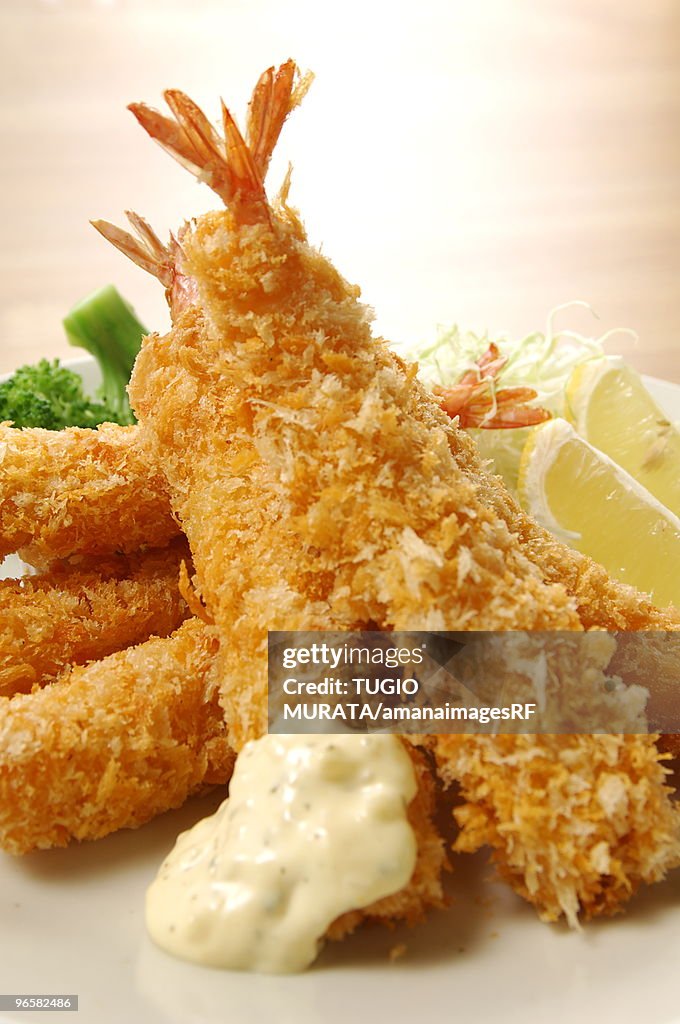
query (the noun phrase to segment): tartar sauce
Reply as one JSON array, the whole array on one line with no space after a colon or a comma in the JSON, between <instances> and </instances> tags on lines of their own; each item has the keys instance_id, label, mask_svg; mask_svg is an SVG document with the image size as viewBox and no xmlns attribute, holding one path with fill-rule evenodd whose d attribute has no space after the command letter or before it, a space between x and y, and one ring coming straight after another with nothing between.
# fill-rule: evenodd
<instances>
[{"instance_id":1,"label":"tartar sauce","mask_svg":"<svg viewBox=\"0 0 680 1024\"><path fill-rule=\"evenodd\" d=\"M315 959L328 926L345 911L361 908L406 886L416 863L416 839L407 817L407 806L417 791L413 766L402 744L395 736L302 736L270 735L246 745L237 760L228 798L215 813L181 835L146 894L146 923L152 939L165 950L181 958L216 967L274 973L301 971Z\"/></svg>"}]
</instances>

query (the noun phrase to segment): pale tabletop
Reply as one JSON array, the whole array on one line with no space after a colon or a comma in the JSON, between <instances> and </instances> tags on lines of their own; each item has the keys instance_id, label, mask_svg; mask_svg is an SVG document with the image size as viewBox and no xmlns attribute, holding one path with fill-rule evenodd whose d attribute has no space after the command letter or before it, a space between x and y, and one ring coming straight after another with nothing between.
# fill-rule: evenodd
<instances>
[{"instance_id":1,"label":"pale tabletop","mask_svg":"<svg viewBox=\"0 0 680 1024\"><path fill-rule=\"evenodd\" d=\"M372 3L347 0L337 7L307 0L232 2L41 2L4 0L0 9L1 138L0 373L42 356L70 356L59 322L74 302L103 284L115 282L149 328L164 329L167 323L161 287L106 246L87 222L95 216L120 221L126 207L141 212L163 233L216 201L142 134L124 105L138 99L160 105L162 88L183 87L216 118L220 94L241 118L252 83L262 69L291 55L318 75L311 92L286 129L270 176L276 189L290 159L294 165L292 201L301 210L311 235L376 310L378 331L408 346L435 338L438 323L523 334L544 327L550 309L573 298L590 302L600 319L578 309L562 315L561 323L596 335L615 327L632 328L640 340L622 334L608 343L648 373L680 381L680 139L680 6L671 0L594 0Z\"/></svg>"}]
</instances>

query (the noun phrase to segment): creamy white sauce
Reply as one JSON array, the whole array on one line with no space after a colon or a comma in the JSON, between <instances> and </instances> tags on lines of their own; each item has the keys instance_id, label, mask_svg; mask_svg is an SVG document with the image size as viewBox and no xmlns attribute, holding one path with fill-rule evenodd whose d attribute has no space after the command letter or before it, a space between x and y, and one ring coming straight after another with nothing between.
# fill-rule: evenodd
<instances>
[{"instance_id":1,"label":"creamy white sauce","mask_svg":"<svg viewBox=\"0 0 680 1024\"><path fill-rule=\"evenodd\" d=\"M146 894L146 923L152 939L165 950L181 958L221 968L277 973L301 971L315 959L328 926L340 915L398 891L408 883L416 863L416 841L406 810L417 789L412 763L400 740L390 735L285 736L270 735L246 745L237 760L228 798L215 813L181 835Z\"/></svg>"}]
</instances>

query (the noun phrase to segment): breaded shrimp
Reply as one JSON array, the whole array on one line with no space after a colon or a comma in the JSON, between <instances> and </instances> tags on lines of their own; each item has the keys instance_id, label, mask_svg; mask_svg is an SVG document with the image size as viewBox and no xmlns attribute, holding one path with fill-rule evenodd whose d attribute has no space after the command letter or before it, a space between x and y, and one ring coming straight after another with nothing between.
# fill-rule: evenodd
<instances>
[{"instance_id":1,"label":"breaded shrimp","mask_svg":"<svg viewBox=\"0 0 680 1024\"><path fill-rule=\"evenodd\" d=\"M490 844L499 874L536 907L543 920L553 921L564 915L573 927L581 910L586 918L617 912L642 884L661 881L669 869L678 865L680 857L680 818L668 785L661 755L650 736L438 736L435 749L443 779L460 783L464 803L453 811L461 830L453 849L470 853Z\"/></svg>"},{"instance_id":2,"label":"breaded shrimp","mask_svg":"<svg viewBox=\"0 0 680 1024\"><path fill-rule=\"evenodd\" d=\"M138 495L144 498L140 519L146 512L156 524L145 534L139 521L135 527L138 537L148 536L142 543L155 543L154 536L171 537L180 531L172 519L164 475L150 468L149 459L140 452L140 432L138 426L122 427L112 424L95 431L77 428L55 432L34 428L16 429L0 425L0 557L25 544L22 554L33 565L45 565L76 552L59 523L45 523L45 516L51 514L50 504L71 506L68 530L82 531L82 552L130 550L130 544L115 535L93 544L88 532L96 518L110 530L129 525ZM498 478L487 473L472 439L462 430L450 438L455 459L476 481L485 501L521 540L525 554L537 565L547 583L560 583L577 604L579 617L585 628L645 630L680 628L680 614L676 608L657 609L647 596L611 578L598 563L560 541L523 511ZM112 470L112 443L118 460L115 504L101 508L103 496L108 504L113 495L98 486ZM46 473L63 454L58 450L63 443L67 449L66 459L67 477L57 485L57 473L50 479ZM29 515L37 512L37 528L46 539L31 542ZM31 493L23 491L22 478L37 488ZM24 516L11 507L10 501L29 511ZM422 409L431 412L429 398ZM192 279L183 276L183 286Z\"/></svg>"},{"instance_id":3,"label":"breaded shrimp","mask_svg":"<svg viewBox=\"0 0 680 1024\"><path fill-rule=\"evenodd\" d=\"M173 509L183 523L192 548L200 591L222 634L234 624L233 642L221 654L223 698L236 746L265 731L266 629L341 628L369 623L384 629L583 629L591 605L598 611L597 593L577 601L580 570L570 573L571 588L564 587L546 536L530 532L493 479L482 472L470 441L458 431L406 367L370 331L370 318L354 289L308 244L299 220L282 199L275 211L267 204L258 167L229 113L223 109L224 141L183 93L165 93L175 121L137 105L133 110L146 129L183 163L212 185L229 209L201 217L182 239L185 271L198 283L201 311L187 309L167 336L147 338L135 368L130 393L154 458L163 460ZM597 885L606 887L610 865L625 861L628 879L656 877L678 859L675 817L660 770L645 776L648 804L659 813L658 828L642 841L632 819L612 832L594 867ZM486 781L507 743L519 756L527 737L488 738L489 765L474 756L478 739L470 738L468 761L440 746L441 775L465 777L473 811L482 808ZM585 785L595 793L612 772L609 737L580 737L576 744L593 769ZM580 822L566 825L554 878L580 871L588 845ZM622 739L621 775L636 786L635 765L658 760L653 737ZM530 862L515 868L508 847L499 848L506 875L522 891L531 891ZM630 891L622 883L610 902L586 898L593 885L589 877L578 894L590 912L610 909ZM551 784L550 739L530 740L546 766L546 785ZM624 601L643 621L652 607L625 589ZM541 898L545 909L562 906L551 877ZM499 801L499 833L513 829L507 802ZM524 526L533 547L510 525ZM240 562L232 563L226 553L237 550Z\"/></svg>"},{"instance_id":4,"label":"breaded shrimp","mask_svg":"<svg viewBox=\"0 0 680 1024\"><path fill-rule=\"evenodd\" d=\"M657 609L647 596L613 579L593 560L558 540L523 511L498 478L488 474L470 435L457 430L448 437L457 465L471 476L487 504L522 542L525 553L541 570L545 582L561 584L576 601L580 620L585 628L650 630L680 628L680 614L676 609ZM103 220L91 221L101 234L140 267L153 275L163 284L173 323L191 307L200 322L201 317L197 284L182 265L182 249L179 240L171 235L169 245L164 245L148 223L136 213L128 211L127 216L135 235ZM276 102L270 102L266 115L267 123L262 130L258 129L257 112L263 105L263 95L273 92L271 84L263 91L258 82L249 114L248 140L261 151L259 171L264 174L284 120L291 108L278 82ZM162 474L146 474L147 463L136 458L135 448L140 444L138 427L128 427L117 431L116 445L130 447L131 457L126 460L125 480L129 496L121 495L122 502L131 501L141 488L154 501L154 487L159 483L160 489L155 497L163 516L167 517L169 505ZM82 464L97 456L85 450L91 443L90 432L79 430L71 439L73 450L80 439L83 446ZM427 422L433 413L429 394L425 402L416 404L416 414ZM26 432L36 445L49 443L51 432ZM291 62L284 66L287 77L291 75ZM303 93L294 92L294 103L299 102ZM394 356L406 373L410 368ZM47 458L46 452L41 455L36 449L37 458ZM83 483L76 478L73 482L80 488Z\"/></svg>"},{"instance_id":5,"label":"breaded shrimp","mask_svg":"<svg viewBox=\"0 0 680 1024\"><path fill-rule=\"evenodd\" d=\"M95 430L76 428L53 431L36 428L18 429L0 423L0 558L17 550L28 563L44 568L56 559L66 558L75 553L93 555L135 551L144 545L161 547L180 532L170 512L163 475L149 460L144 448L133 441L139 437L137 428L104 423Z\"/></svg>"},{"instance_id":6,"label":"breaded shrimp","mask_svg":"<svg viewBox=\"0 0 680 1024\"><path fill-rule=\"evenodd\" d=\"M34 685L44 686L73 666L97 659L146 640L152 635L166 636L176 630L189 613L178 587L180 560L189 558L186 543L177 541L165 549L152 549L145 553L92 564L85 568L67 568L20 580L0 580L0 697L29 692Z\"/></svg>"},{"instance_id":7,"label":"breaded shrimp","mask_svg":"<svg viewBox=\"0 0 680 1024\"><path fill-rule=\"evenodd\" d=\"M0 700L0 847L14 854L66 845L72 839L95 839L121 828L135 828L165 810L180 806L189 795L207 785L226 783L234 763L219 702L214 658L217 642L212 630L198 619L189 619L169 638L152 640L74 670L50 686L33 693Z\"/></svg>"},{"instance_id":8,"label":"breaded shrimp","mask_svg":"<svg viewBox=\"0 0 680 1024\"><path fill-rule=\"evenodd\" d=\"M560 585L548 586L503 523L480 503L474 482L467 480L452 457L449 438L456 428L431 399L433 423L424 424L414 411L426 396L412 369L406 373L384 343L371 337L369 312L329 262L307 244L301 223L283 201L275 211L268 205L254 153L262 150L253 127L248 149L229 113L223 109L225 143L185 95L172 91L165 94L177 122L138 106L132 108L149 132L213 186L230 208L202 217L182 238L185 269L198 284L203 312L187 309L167 336L147 338L135 367L129 391L152 454L167 476L173 507L189 538L200 591L219 629L236 633L222 659L224 702L236 746L266 729L266 629L306 627L345 628L371 622L386 628L577 628L574 606ZM231 549L239 552L238 562L224 556ZM460 586L469 576L475 586Z\"/></svg>"},{"instance_id":9,"label":"breaded shrimp","mask_svg":"<svg viewBox=\"0 0 680 1024\"><path fill-rule=\"evenodd\" d=\"M458 432L449 439L457 464L484 488L484 497L512 532L520 535L526 551L541 571L545 582L561 583L570 597L576 598L580 621L584 627L614 630L642 630L677 629L680 625L680 615L673 609L658 610L646 596L610 578L604 569L586 556L564 545L522 511L500 481L488 474L469 435ZM137 214L128 211L127 216L135 234L125 231L105 221L91 222L101 234L134 262L157 278L164 285L173 323L192 305L197 315L201 317L197 284L185 271L181 262L182 252L180 242L171 234L169 245L164 245L148 223ZM657 672L653 656L650 665L641 674L651 685L650 713L660 710L670 722L678 717L675 703L669 715L669 685L675 693L675 665L670 671ZM430 401L416 408L426 422L431 413ZM642 645L636 644L637 654L649 654L649 640ZM534 410L513 410L516 415L533 415ZM674 750L678 744L668 737L665 744ZM408 365L402 364L404 371L408 372Z\"/></svg>"}]
</instances>

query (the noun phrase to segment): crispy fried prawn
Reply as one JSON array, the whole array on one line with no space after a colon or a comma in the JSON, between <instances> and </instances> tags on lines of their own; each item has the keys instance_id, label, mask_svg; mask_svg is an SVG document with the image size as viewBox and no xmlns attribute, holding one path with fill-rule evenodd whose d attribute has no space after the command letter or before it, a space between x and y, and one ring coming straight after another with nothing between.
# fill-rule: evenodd
<instances>
[{"instance_id":1,"label":"crispy fried prawn","mask_svg":"<svg viewBox=\"0 0 680 1024\"><path fill-rule=\"evenodd\" d=\"M72 671L45 688L30 694L0 699L0 847L14 854L66 845L72 839L96 839L122 828L136 828L163 811L180 806L188 796L208 785L225 783L230 776L234 758L219 702L215 657L217 640L212 630L197 619L189 619L170 638L157 638Z\"/></svg>"},{"instance_id":2,"label":"crispy fried prawn","mask_svg":"<svg viewBox=\"0 0 680 1024\"><path fill-rule=\"evenodd\" d=\"M181 560L189 558L185 541L176 541L168 548L107 560L93 559L85 566L55 568L44 575L0 581L0 697L29 692L34 685L42 686L51 682L72 666L94 660L147 640L151 635L166 636L175 630L188 615L188 608L180 593L178 584Z\"/></svg>"},{"instance_id":3,"label":"crispy fried prawn","mask_svg":"<svg viewBox=\"0 0 680 1024\"><path fill-rule=\"evenodd\" d=\"M154 139L217 192L227 208L199 218L181 237L182 267L198 286L199 304L185 309L167 336L146 339L135 368L130 393L150 453L164 471L173 509L187 533L195 563L197 586L224 642L220 658L222 697L236 747L266 729L266 635L268 629L378 627L384 629L580 629L597 624L662 622L646 599L614 584L581 556L568 556L519 513L500 485L482 471L472 445L418 383L414 367L403 364L371 330L369 312L359 301L359 294L308 241L298 215L288 206L286 190L272 206L264 193L262 153L272 149L277 132L258 127L257 104L252 104L247 143L223 104L221 135L187 96L173 89L165 94L172 118L135 103L131 110ZM596 854L581 819L567 820L552 850L553 869L537 888L532 877L534 850L527 832L525 854L516 858L507 842L495 844L503 874L547 915L610 912L634 889L633 879L655 879L678 860L677 816L671 805L653 737L620 738L621 757L613 758L611 737L579 737L576 747L592 770L583 780L597 794L613 774L624 788L643 787L656 814L655 827L638 828L642 804L605 802L601 817L622 812L614 827L604 827ZM489 739L482 758L478 738L438 751L441 776L461 779L468 814L460 813L462 847L469 843L490 784L498 791L488 801L498 835L511 832L517 771L494 772L497 758L517 766L528 741L525 736ZM548 736L530 740L545 773L545 787L562 786L563 773ZM294 79L269 72L269 95L277 95L282 108L294 106ZM571 899L559 888L565 875L584 879ZM611 885L610 871L625 862L625 883ZM591 895L598 885L613 894L606 900ZM476 833L493 842L492 828Z\"/></svg>"},{"instance_id":4,"label":"crispy fried prawn","mask_svg":"<svg viewBox=\"0 0 680 1024\"><path fill-rule=\"evenodd\" d=\"M0 423L0 558L17 550L28 563L41 568L74 554L107 555L120 551L130 553L145 545L161 548L180 532L171 514L163 474L149 459L146 450L138 442L138 428L104 424L96 429L68 428L55 432L38 428L17 429Z\"/></svg>"},{"instance_id":5,"label":"crispy fried prawn","mask_svg":"<svg viewBox=\"0 0 680 1024\"><path fill-rule=\"evenodd\" d=\"M547 586L504 524L480 503L474 483L459 470L450 448L455 427L430 398L431 422L416 414L418 403L428 401L412 367L406 371L382 341L371 336L370 318L357 293L307 241L301 223L283 199L274 209L268 203L252 151L262 151L253 127L247 146L229 112L223 106L223 138L184 94L172 90L165 95L175 120L136 104L131 108L144 127L184 164L203 177L230 206L202 218L183 234L184 269L198 284L202 309L188 308L166 337L150 336L144 343L131 382L131 397L152 455L163 462L174 510L189 537L200 591L222 634L230 633L229 655L224 657L223 694L235 744L263 733L266 721L266 636L268 628L346 628L365 623L406 628L578 627L574 605L560 586ZM226 550L239 550L238 562L225 557Z\"/></svg>"}]
</instances>

